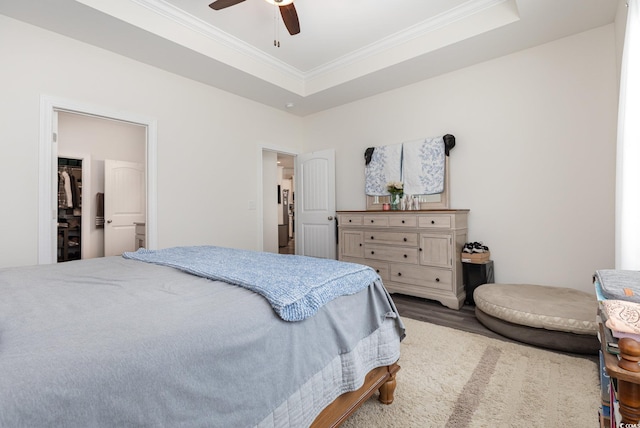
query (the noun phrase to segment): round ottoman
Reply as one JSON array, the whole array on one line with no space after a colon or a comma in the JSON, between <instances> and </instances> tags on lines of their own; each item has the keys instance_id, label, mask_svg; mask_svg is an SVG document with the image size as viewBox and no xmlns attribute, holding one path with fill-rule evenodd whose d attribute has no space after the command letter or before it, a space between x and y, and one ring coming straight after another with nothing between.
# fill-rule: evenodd
<instances>
[{"instance_id":1,"label":"round ottoman","mask_svg":"<svg viewBox=\"0 0 640 428\"><path fill-rule=\"evenodd\" d=\"M596 316L598 303L594 295L574 289L525 284L484 284L475 289L474 294L476 316L481 323L491 330L511 339L533 345L566 352L586 354L597 354L600 346L597 336Z\"/></svg>"}]
</instances>

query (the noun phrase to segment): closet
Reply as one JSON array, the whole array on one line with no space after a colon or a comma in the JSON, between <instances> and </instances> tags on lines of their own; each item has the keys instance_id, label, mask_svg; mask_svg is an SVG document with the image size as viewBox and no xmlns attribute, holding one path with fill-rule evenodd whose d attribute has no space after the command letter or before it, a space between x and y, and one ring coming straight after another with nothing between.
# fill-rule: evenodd
<instances>
[{"instance_id":1,"label":"closet","mask_svg":"<svg viewBox=\"0 0 640 428\"><path fill-rule=\"evenodd\" d=\"M58 158L58 192L57 261L62 262L81 259L81 229L82 185L82 160L65 158Z\"/></svg>"}]
</instances>

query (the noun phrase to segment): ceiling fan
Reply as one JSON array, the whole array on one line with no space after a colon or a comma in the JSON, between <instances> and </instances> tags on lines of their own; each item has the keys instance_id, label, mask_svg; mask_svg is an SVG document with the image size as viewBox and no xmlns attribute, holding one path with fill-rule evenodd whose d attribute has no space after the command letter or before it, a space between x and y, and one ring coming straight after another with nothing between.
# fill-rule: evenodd
<instances>
[{"instance_id":1,"label":"ceiling fan","mask_svg":"<svg viewBox=\"0 0 640 428\"><path fill-rule=\"evenodd\" d=\"M292 35L298 34L300 31L300 26L298 16L292 0L265 0L270 3L279 6L280 13L288 32ZM220 10L240 3L246 0L216 0L208 6L215 10Z\"/></svg>"}]
</instances>

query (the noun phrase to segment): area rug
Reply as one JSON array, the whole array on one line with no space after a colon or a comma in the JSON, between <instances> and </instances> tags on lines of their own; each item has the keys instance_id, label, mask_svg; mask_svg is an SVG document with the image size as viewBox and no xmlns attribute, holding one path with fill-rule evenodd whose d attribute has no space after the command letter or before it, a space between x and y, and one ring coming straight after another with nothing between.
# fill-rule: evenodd
<instances>
[{"instance_id":1,"label":"area rug","mask_svg":"<svg viewBox=\"0 0 640 428\"><path fill-rule=\"evenodd\" d=\"M377 402L377 394L369 400L343 424L342 428L379 427L447 427L451 428L478 427L564 427L597 428L600 399L598 364L593 358L582 358L503 341L411 319L403 318L408 333L401 346L400 370L397 375L397 386L394 403L387 406Z\"/></svg>"}]
</instances>

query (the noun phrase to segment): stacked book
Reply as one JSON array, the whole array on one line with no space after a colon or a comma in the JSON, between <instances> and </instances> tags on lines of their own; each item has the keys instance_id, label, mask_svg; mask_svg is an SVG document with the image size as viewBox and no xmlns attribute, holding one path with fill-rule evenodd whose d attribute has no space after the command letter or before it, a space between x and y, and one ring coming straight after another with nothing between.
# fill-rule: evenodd
<instances>
[{"instance_id":1,"label":"stacked book","mask_svg":"<svg viewBox=\"0 0 640 428\"><path fill-rule=\"evenodd\" d=\"M618 340L624 337L628 337L640 341L640 285L640 272L632 271L612 271L616 274L609 275L602 271L597 271L594 282L599 304L598 316L602 322L605 337L600 339L606 343L607 351L618 355Z\"/></svg>"},{"instance_id":2,"label":"stacked book","mask_svg":"<svg viewBox=\"0 0 640 428\"><path fill-rule=\"evenodd\" d=\"M617 343L621 338L628 337L640 342L640 272L636 271L608 270L598 270L594 276L594 285L599 303L597 317L599 323L602 327L599 334L599 338L606 351L619 357L620 350ZM615 379L610 379L604 368L603 356L601 351L600 360L600 372L602 404L600 410L601 427L617 427L617 421L620 421Z\"/></svg>"}]
</instances>

